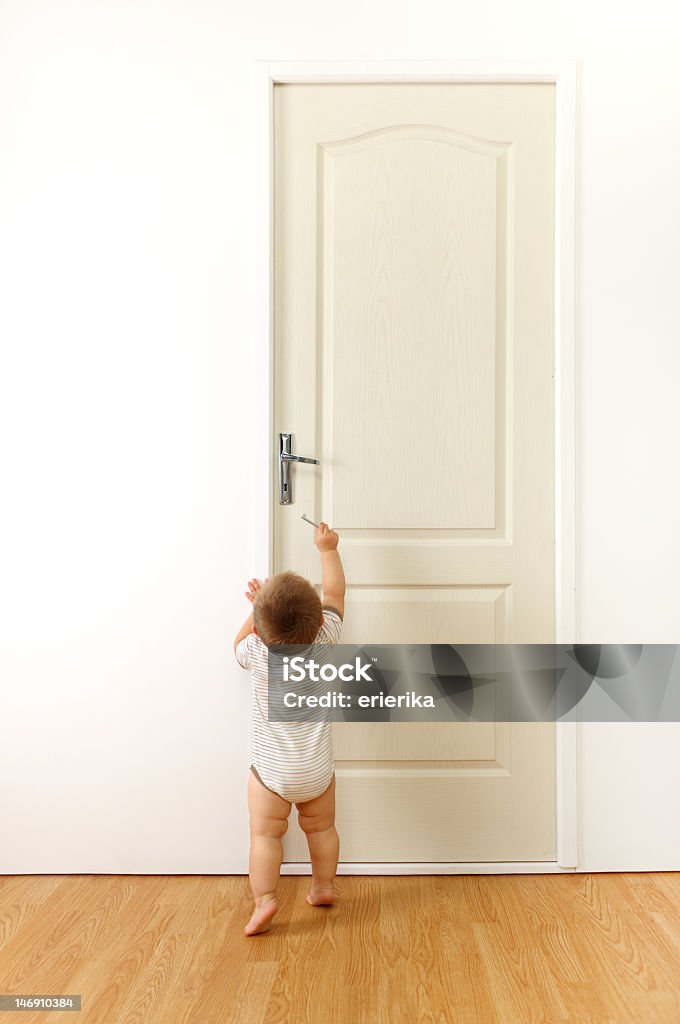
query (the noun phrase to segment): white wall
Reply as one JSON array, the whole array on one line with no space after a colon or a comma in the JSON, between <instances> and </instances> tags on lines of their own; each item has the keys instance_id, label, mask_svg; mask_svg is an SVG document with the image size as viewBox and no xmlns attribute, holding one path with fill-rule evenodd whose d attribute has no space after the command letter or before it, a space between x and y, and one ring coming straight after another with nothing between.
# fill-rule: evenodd
<instances>
[{"instance_id":1,"label":"white wall","mask_svg":"<svg viewBox=\"0 0 680 1024\"><path fill-rule=\"evenodd\" d=\"M579 141L577 367L578 417L578 640L590 642L677 642L680 547L677 526L678 376L680 372L678 206L680 96L676 74L677 15L668 3L504 2L347 3L343 6L269 0L249 6L193 0L166 2L7 0L0 7L0 247L1 609L0 872L228 872L246 869L247 676L233 662L230 640L249 610L242 594L246 578L263 570L251 560L249 440L258 406L250 391L253 372L250 71L253 59L576 58L582 62ZM666 813L678 790L680 726L588 726L582 736L582 867L680 868L680 825Z\"/></svg>"}]
</instances>

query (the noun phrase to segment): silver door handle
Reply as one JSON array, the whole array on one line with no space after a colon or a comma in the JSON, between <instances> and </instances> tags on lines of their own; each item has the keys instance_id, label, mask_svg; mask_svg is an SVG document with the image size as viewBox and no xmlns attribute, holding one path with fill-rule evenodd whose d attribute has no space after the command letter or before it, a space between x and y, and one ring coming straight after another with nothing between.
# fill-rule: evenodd
<instances>
[{"instance_id":1,"label":"silver door handle","mask_svg":"<svg viewBox=\"0 0 680 1024\"><path fill-rule=\"evenodd\" d=\"M294 462L320 465L319 460L311 458L304 457L293 455L286 453L282 453L280 457L282 461L287 462Z\"/></svg>"},{"instance_id":2,"label":"silver door handle","mask_svg":"<svg viewBox=\"0 0 680 1024\"><path fill-rule=\"evenodd\" d=\"M278 467L279 489L279 504L293 504L290 463L302 463L320 465L319 460L291 454L292 435L288 433L279 433L279 460Z\"/></svg>"}]
</instances>

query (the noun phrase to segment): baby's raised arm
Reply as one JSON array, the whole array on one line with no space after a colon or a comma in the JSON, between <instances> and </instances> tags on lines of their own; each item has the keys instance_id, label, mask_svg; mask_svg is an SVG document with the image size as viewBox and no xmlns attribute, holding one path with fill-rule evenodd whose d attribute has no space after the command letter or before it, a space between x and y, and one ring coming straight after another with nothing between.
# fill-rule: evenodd
<instances>
[{"instance_id":1,"label":"baby's raised arm","mask_svg":"<svg viewBox=\"0 0 680 1024\"><path fill-rule=\"evenodd\" d=\"M322 604L336 610L340 616L344 617L345 576L338 550L339 537L337 533L329 528L326 523L321 522L316 533L315 543L320 553L322 566Z\"/></svg>"},{"instance_id":2,"label":"baby's raised arm","mask_svg":"<svg viewBox=\"0 0 680 1024\"><path fill-rule=\"evenodd\" d=\"M233 646L235 652L241 640L245 638L249 633L254 632L253 615L252 612L237 634ZM248 600L253 604L256 596L261 587L260 583L255 577L248 582L249 589L245 594Z\"/></svg>"}]
</instances>

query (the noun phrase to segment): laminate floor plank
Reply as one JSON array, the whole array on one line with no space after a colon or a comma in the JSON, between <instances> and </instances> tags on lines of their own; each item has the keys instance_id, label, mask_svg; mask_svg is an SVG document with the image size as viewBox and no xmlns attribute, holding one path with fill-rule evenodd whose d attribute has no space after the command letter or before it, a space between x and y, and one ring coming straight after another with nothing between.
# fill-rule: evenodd
<instances>
[{"instance_id":1,"label":"laminate floor plank","mask_svg":"<svg viewBox=\"0 0 680 1024\"><path fill-rule=\"evenodd\" d=\"M247 879L241 876L0 876L0 993L82 994L81 1013L22 1011L21 1024L256 1024L606 1024L680 1024L680 872L523 875L343 876L336 881L337 902L330 908L312 908L305 902L309 878L289 876L281 879L278 913L268 933L249 938L242 933L252 910Z\"/></svg>"}]
</instances>

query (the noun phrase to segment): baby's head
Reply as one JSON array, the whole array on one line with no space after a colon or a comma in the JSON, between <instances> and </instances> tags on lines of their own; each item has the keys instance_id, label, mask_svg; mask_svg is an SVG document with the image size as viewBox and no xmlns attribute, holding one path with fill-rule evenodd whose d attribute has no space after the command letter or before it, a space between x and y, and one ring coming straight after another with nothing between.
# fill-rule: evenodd
<instances>
[{"instance_id":1,"label":"baby's head","mask_svg":"<svg viewBox=\"0 0 680 1024\"><path fill-rule=\"evenodd\" d=\"M321 601L317 592L310 582L292 571L285 571L272 576L258 591L253 604L253 620L256 632L267 647L279 645L312 644L323 622Z\"/></svg>"}]
</instances>

